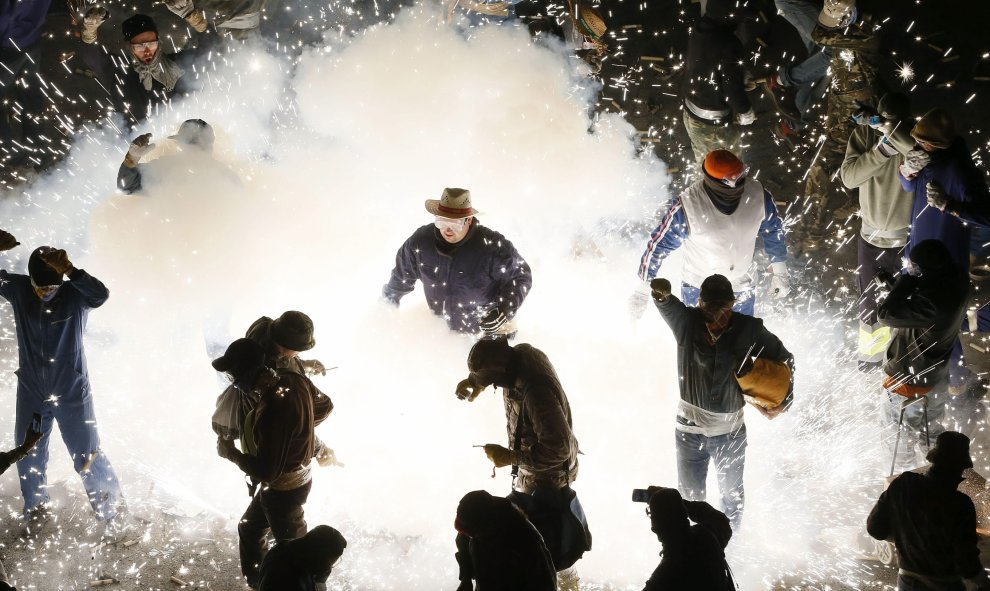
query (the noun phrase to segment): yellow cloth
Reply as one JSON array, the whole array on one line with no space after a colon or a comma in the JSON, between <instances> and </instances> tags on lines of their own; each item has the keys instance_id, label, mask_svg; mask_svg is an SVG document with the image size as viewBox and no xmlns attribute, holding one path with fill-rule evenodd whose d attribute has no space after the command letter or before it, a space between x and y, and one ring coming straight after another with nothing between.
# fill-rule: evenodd
<instances>
[{"instance_id":1,"label":"yellow cloth","mask_svg":"<svg viewBox=\"0 0 990 591\"><path fill-rule=\"evenodd\" d=\"M778 407L786 397L790 387L791 372L789 366L784 363L761 358L757 358L753 363L753 369L743 376L736 376L737 381L746 396L754 403L768 410Z\"/></svg>"}]
</instances>

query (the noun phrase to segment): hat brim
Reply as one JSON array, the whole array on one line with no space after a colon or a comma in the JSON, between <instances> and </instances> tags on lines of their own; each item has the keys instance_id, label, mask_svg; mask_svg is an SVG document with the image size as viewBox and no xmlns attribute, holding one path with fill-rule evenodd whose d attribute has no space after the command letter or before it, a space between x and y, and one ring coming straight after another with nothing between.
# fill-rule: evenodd
<instances>
[{"instance_id":1,"label":"hat brim","mask_svg":"<svg viewBox=\"0 0 990 591\"><path fill-rule=\"evenodd\" d=\"M227 372L231 370L233 365L230 360L223 356L214 360L213 360L211 364L214 369L219 372Z\"/></svg>"},{"instance_id":2,"label":"hat brim","mask_svg":"<svg viewBox=\"0 0 990 591\"><path fill-rule=\"evenodd\" d=\"M432 199L427 199L425 202L425 207L428 212L436 216L439 216L451 219L461 219L474 216L480 213L472 207L465 211L455 212L448 210L441 211L440 206L440 200Z\"/></svg>"}]
</instances>

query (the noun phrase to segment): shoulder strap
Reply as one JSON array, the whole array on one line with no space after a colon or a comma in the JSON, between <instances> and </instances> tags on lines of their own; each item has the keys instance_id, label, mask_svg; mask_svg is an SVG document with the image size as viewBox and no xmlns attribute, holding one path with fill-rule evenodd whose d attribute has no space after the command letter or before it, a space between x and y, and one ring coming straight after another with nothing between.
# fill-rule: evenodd
<instances>
[{"instance_id":1,"label":"shoulder strap","mask_svg":"<svg viewBox=\"0 0 990 591\"><path fill-rule=\"evenodd\" d=\"M514 439L512 448L513 452L519 450L521 445L521 433L524 421L525 409L523 402L524 402L524 398L520 400L520 408L514 432ZM514 484L519 472L519 468L518 464L513 464L511 472L513 483Z\"/></svg>"}]
</instances>

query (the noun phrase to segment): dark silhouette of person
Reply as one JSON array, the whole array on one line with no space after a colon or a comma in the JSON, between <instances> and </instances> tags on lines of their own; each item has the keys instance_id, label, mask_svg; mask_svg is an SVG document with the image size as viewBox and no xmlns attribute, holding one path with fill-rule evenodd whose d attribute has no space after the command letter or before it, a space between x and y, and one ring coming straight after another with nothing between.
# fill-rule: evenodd
<instances>
[{"instance_id":1,"label":"dark silhouette of person","mask_svg":"<svg viewBox=\"0 0 990 591\"><path fill-rule=\"evenodd\" d=\"M725 558L724 551L732 535L730 523L725 514L703 501L685 501L677 490L663 487L656 487L649 501L648 512L651 522L651 528L663 546L661 561L644 587L644 591L692 590L697 591L725 591L734 588L732 576Z\"/></svg>"}]
</instances>

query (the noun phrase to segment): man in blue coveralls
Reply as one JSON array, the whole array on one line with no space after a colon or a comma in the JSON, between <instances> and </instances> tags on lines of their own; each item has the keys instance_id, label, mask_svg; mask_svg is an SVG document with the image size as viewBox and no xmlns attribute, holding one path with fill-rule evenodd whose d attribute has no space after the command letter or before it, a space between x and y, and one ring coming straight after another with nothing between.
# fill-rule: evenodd
<instances>
[{"instance_id":1,"label":"man in blue coveralls","mask_svg":"<svg viewBox=\"0 0 990 591\"><path fill-rule=\"evenodd\" d=\"M89 310L100 306L109 298L109 291L101 282L81 269L74 268L65 251L42 245L30 255L27 276L0 270L0 295L10 303L15 317L19 359L15 430L17 441L23 440L30 430L42 433L34 452L17 462L26 517L33 520L44 520L47 515L49 500L46 475L49 439L54 421L58 422L59 428L76 470L80 475L98 520L107 521L115 517L122 501L118 479L107 457L101 450L83 345L83 335ZM0 230L0 251L10 250L19 244L11 234Z\"/></svg>"}]
</instances>

